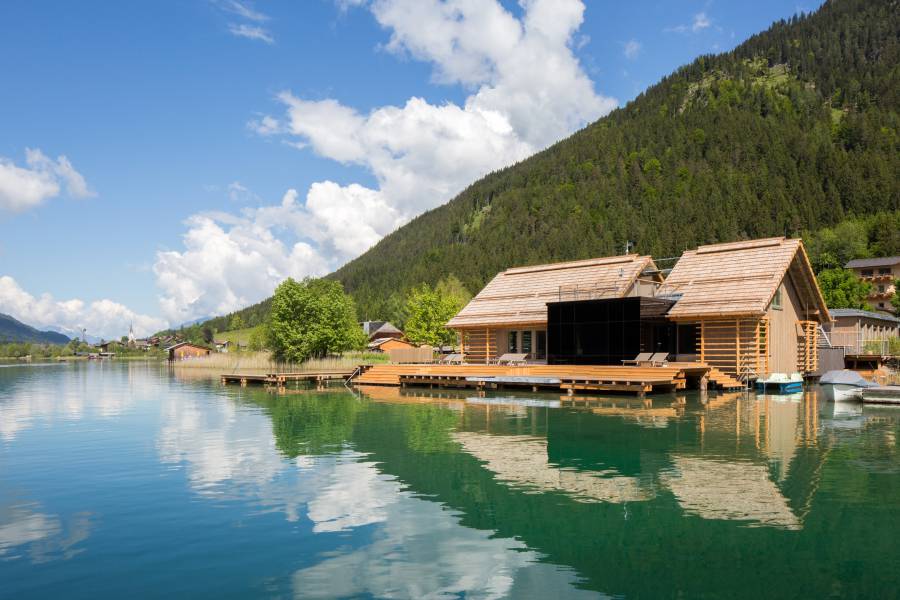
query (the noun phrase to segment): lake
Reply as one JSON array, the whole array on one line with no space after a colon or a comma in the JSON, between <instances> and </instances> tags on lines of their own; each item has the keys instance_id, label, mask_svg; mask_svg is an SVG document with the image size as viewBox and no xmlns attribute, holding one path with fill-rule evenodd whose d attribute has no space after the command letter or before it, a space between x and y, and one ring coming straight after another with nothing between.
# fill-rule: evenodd
<instances>
[{"instance_id":1,"label":"lake","mask_svg":"<svg viewBox=\"0 0 900 600\"><path fill-rule=\"evenodd\" d=\"M340 385L275 394L259 388L222 387L217 381L153 363L83 363L0 367L0 598L193 598L310 597L557 598L580 597L663 598L886 598L900 595L900 409L828 405L813 390L794 396L724 394L655 396L646 402L622 395L560 406L560 395L499 393L480 398L473 393L383 388L353 392Z\"/></svg>"}]
</instances>

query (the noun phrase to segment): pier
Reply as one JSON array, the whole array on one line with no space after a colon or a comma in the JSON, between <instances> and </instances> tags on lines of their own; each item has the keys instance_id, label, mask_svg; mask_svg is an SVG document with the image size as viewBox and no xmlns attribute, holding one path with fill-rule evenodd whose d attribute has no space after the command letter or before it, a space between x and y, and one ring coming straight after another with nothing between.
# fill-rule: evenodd
<instances>
[{"instance_id":1,"label":"pier","mask_svg":"<svg viewBox=\"0 0 900 600\"><path fill-rule=\"evenodd\" d=\"M232 384L238 384L243 387L252 384L279 387L284 387L290 382L298 382L315 383L319 385L335 380L345 381L353 375L353 370L342 371L281 373L254 374L244 373L221 374L221 381L223 385Z\"/></svg>"},{"instance_id":2,"label":"pier","mask_svg":"<svg viewBox=\"0 0 900 600\"><path fill-rule=\"evenodd\" d=\"M412 386L446 388L469 388L481 391L509 388L562 391L570 395L580 392L627 392L642 395L654 392L683 390L692 387L705 388L708 384L723 389L736 389L744 387L741 382L713 367L700 363L670 363L664 366L527 365L523 366L485 365L377 365L360 368L360 373L352 378L354 384L408 387Z\"/></svg>"}]
</instances>

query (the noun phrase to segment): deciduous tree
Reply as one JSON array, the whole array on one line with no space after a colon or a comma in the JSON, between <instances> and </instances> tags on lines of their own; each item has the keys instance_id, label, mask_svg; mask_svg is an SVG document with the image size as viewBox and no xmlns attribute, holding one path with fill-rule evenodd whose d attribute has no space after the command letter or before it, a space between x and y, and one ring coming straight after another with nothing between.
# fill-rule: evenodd
<instances>
[{"instance_id":1,"label":"deciduous tree","mask_svg":"<svg viewBox=\"0 0 900 600\"><path fill-rule=\"evenodd\" d=\"M267 328L268 344L277 359L298 362L348 350L361 348L365 342L365 337L357 322L354 304L339 282L322 279L305 279L299 282L289 278L277 288L272 300L272 308Z\"/></svg>"}]
</instances>

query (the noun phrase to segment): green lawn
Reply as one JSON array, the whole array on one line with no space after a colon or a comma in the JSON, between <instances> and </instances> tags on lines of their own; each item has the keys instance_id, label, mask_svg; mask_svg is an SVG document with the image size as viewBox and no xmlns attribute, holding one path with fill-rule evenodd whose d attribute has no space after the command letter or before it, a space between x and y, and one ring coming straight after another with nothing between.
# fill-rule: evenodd
<instances>
[{"instance_id":1,"label":"green lawn","mask_svg":"<svg viewBox=\"0 0 900 600\"><path fill-rule=\"evenodd\" d=\"M233 344L243 345L247 345L251 336L255 331L260 330L262 326L258 326L254 327L229 331L219 332L214 335L216 340L227 340Z\"/></svg>"}]
</instances>

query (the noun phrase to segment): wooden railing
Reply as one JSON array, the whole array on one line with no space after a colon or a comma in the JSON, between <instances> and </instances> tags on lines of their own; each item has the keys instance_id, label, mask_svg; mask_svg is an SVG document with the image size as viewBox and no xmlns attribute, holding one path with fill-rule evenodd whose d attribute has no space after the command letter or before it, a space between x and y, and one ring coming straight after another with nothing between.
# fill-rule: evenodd
<instances>
[{"instance_id":1,"label":"wooden railing","mask_svg":"<svg viewBox=\"0 0 900 600\"><path fill-rule=\"evenodd\" d=\"M764 317L760 319L709 319L700 321L700 361L716 368L744 382L768 373L769 369L769 326L768 319Z\"/></svg>"},{"instance_id":2,"label":"wooden railing","mask_svg":"<svg viewBox=\"0 0 900 600\"><path fill-rule=\"evenodd\" d=\"M818 363L818 323L815 321L798 321L798 353L797 360L798 370L804 374L816 372Z\"/></svg>"}]
</instances>

